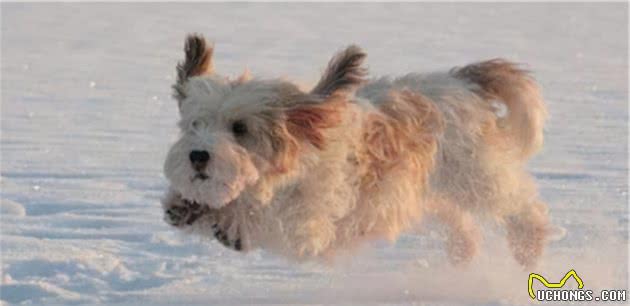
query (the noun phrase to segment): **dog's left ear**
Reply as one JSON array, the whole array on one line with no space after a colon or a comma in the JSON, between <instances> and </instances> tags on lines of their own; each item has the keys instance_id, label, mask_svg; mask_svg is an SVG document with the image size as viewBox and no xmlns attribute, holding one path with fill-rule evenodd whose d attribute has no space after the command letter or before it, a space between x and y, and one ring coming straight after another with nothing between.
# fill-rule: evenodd
<instances>
[{"instance_id":1,"label":"dog's left ear","mask_svg":"<svg viewBox=\"0 0 630 306\"><path fill-rule=\"evenodd\" d=\"M186 97L184 91L184 84L192 77L207 74L211 74L213 70L212 59L213 51L213 47L207 43L204 37L198 34L191 34L186 39L184 50L185 52L185 57L184 61L178 63L176 67L177 75L177 82L173 86L174 92L173 96L177 99L179 106Z\"/></svg>"},{"instance_id":2,"label":"dog's left ear","mask_svg":"<svg viewBox=\"0 0 630 306\"><path fill-rule=\"evenodd\" d=\"M324 135L324 130L337 126L342 122L342 115L347 103L346 97L342 95L334 95L321 102L299 104L288 109L286 113L287 117L287 130L295 137L309 142L315 147L320 150L325 148L326 142Z\"/></svg>"},{"instance_id":3,"label":"dog's left ear","mask_svg":"<svg viewBox=\"0 0 630 306\"><path fill-rule=\"evenodd\" d=\"M330 60L326 69L320 80L307 96L309 97L308 102L299 102L287 110L287 129L294 137L307 141L320 150L325 148L326 142L324 134L325 130L339 125L342 121L343 112L347 104L348 95L354 92L359 85L363 83L367 70L361 66L366 55L358 46L352 45L337 54Z\"/></svg>"},{"instance_id":4,"label":"dog's left ear","mask_svg":"<svg viewBox=\"0 0 630 306\"><path fill-rule=\"evenodd\" d=\"M338 53L330 60L326 69L320 80L310 93L313 94L326 97L335 94L344 94L353 93L359 85L364 82L367 71L362 64L367 55L362 49L355 45L351 45L344 50Z\"/></svg>"},{"instance_id":5,"label":"dog's left ear","mask_svg":"<svg viewBox=\"0 0 630 306\"><path fill-rule=\"evenodd\" d=\"M320 150L324 149L326 145L324 134L325 130L339 125L342 121L343 111L347 105L348 95L352 94L364 81L367 70L361 66L367 55L359 47L352 45L335 55L328 63L326 70L319 81L307 96L307 102L297 103L287 111L287 129L294 137L307 141Z\"/></svg>"}]
</instances>

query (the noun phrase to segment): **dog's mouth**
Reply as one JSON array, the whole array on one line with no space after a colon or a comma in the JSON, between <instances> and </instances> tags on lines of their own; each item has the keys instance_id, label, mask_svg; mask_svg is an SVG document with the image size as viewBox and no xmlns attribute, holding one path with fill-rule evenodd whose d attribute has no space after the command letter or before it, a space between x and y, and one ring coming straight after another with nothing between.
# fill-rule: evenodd
<instances>
[{"instance_id":1,"label":"dog's mouth","mask_svg":"<svg viewBox=\"0 0 630 306\"><path fill-rule=\"evenodd\" d=\"M206 174L201 172L197 172L191 179L191 182L193 182L197 180L199 180L203 181L209 178L210 177Z\"/></svg>"}]
</instances>

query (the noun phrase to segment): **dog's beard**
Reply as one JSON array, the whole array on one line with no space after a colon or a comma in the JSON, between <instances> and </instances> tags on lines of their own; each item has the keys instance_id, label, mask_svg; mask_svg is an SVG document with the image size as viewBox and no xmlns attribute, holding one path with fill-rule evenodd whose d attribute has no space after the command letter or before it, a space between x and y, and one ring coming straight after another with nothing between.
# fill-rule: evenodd
<instances>
[{"instance_id":1,"label":"dog's beard","mask_svg":"<svg viewBox=\"0 0 630 306\"><path fill-rule=\"evenodd\" d=\"M247 186L252 185L258 180L259 173L243 147L229 143L217 144L211 151L212 159L207 167L201 171L193 170L188 159L188 154L194 147L186 145L186 141L182 139L175 144L169 153L165 165L165 173L171 184L171 189L175 190L183 199L213 208L220 208L235 200Z\"/></svg>"}]
</instances>

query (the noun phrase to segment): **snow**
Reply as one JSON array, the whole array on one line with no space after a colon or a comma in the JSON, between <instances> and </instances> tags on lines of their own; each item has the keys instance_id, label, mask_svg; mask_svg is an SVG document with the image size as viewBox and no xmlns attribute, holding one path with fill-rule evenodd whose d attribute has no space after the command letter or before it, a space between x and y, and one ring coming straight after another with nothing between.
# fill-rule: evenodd
<instances>
[{"instance_id":1,"label":"snow","mask_svg":"<svg viewBox=\"0 0 630 306\"><path fill-rule=\"evenodd\" d=\"M1 211L2 303L8 305L64 305L87 304L130 305L192 305L277 304L397 305L530 304L526 289L527 275L534 271L554 281L573 267L589 289L623 289L628 287L628 172L627 4L514 4L451 3L381 4L184 4L162 3L70 4L2 3ZM353 42L367 50L370 73L377 75L441 69L489 58L503 57L527 64L541 83L551 112L544 150L528 165L540 184L542 198L547 201L558 230L537 271L519 269L510 256L500 232L488 225L483 254L467 268L453 268L445 261L442 233L430 222L392 245L380 242L329 266L315 263L295 264L261 251L243 255L225 249L215 242L182 235L163 223L159 199L167 185L161 169L168 145L176 138L177 105L170 97L175 62L181 58L185 33L200 32L216 42L215 63L218 71L235 77L248 66L256 77L288 77L304 85L314 83L332 53Z\"/></svg>"}]
</instances>

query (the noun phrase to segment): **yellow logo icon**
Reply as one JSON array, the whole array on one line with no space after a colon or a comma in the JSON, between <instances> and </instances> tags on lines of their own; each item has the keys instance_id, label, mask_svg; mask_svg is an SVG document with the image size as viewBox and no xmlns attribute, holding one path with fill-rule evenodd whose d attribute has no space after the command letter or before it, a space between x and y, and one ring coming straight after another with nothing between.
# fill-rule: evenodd
<instances>
[{"instance_id":1,"label":"yellow logo icon","mask_svg":"<svg viewBox=\"0 0 630 306\"><path fill-rule=\"evenodd\" d=\"M528 289L530 297L535 300L536 296L533 289L533 280L538 279L545 287L550 288L562 288L570 277L574 278L578 284L578 289L582 289L584 286L582 279L578 276L575 270L571 269L571 270L567 272L560 282L556 283L550 283L542 276L538 274L534 273L530 273L528 281Z\"/></svg>"}]
</instances>

